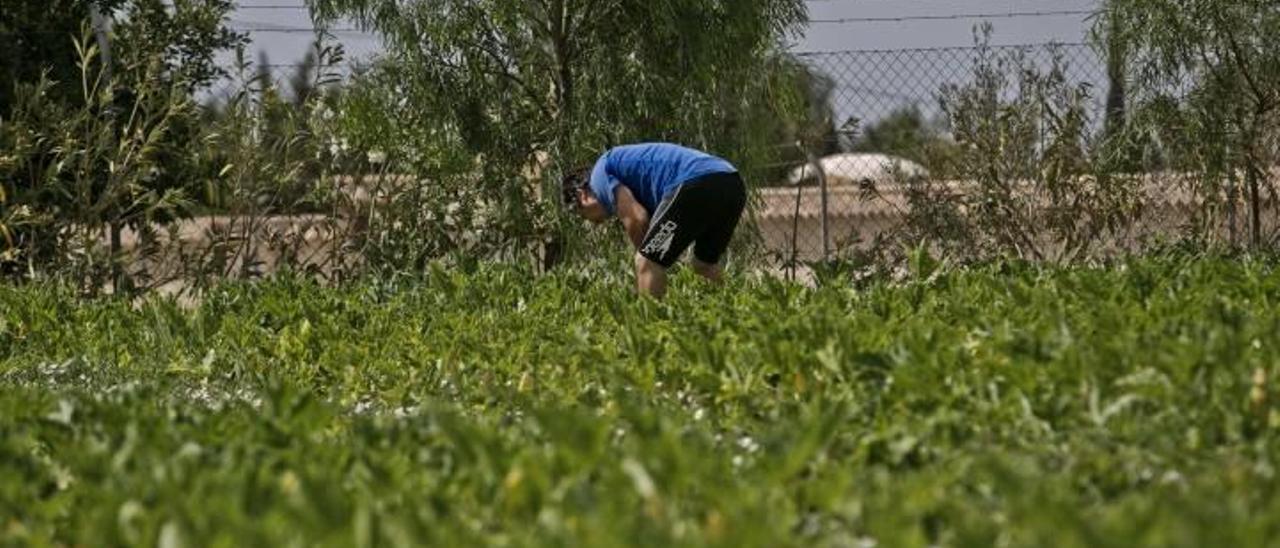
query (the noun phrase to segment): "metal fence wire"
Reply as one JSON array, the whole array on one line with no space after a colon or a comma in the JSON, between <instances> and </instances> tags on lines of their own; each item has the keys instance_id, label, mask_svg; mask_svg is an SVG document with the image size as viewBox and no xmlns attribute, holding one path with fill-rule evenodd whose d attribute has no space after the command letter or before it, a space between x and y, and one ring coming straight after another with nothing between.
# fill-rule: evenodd
<instances>
[{"instance_id":1,"label":"metal fence wire","mask_svg":"<svg viewBox=\"0 0 1280 548\"><path fill-rule=\"evenodd\" d=\"M759 189L760 200L752 212L767 253L779 262L792 264L834 259L852 250L864 248L881 235L901 228L902 176L927 175L935 181L946 177L928 151L930 143L951 142L949 123L942 107L943 89L975 85L975 67L983 59L1005 62L1004 70L1032 67L1046 72L1055 67L1061 70L1067 86L1091 89L1086 108L1092 132L1102 132L1108 83L1105 62L1089 44L1039 44L1033 45L794 53L795 57L809 69L830 110L831 133L821 145L792 151L793 162L764 166L747 166L748 177ZM249 72L270 83L283 100L293 100L314 74L315 66L294 63L254 66ZM229 80L209 93L209 100L224 100L243 89L243 82ZM1012 84L1004 90L1011 101L1019 91ZM795 147L795 143L779 143L778 147Z\"/></svg>"},{"instance_id":2,"label":"metal fence wire","mask_svg":"<svg viewBox=\"0 0 1280 548\"><path fill-rule=\"evenodd\" d=\"M893 194L903 192L899 180L916 175L945 176L930 156L929 142L948 142L951 130L942 108L943 89L974 85L976 65L982 58L1021 62L1021 66L1047 71L1057 64L1069 86L1087 85L1093 90L1087 106L1090 123L1101 132L1104 118L1107 71L1098 54L1087 44L1047 44L1043 45L798 53L798 57L820 80L827 79L835 131L821 146L785 165L761 171L764 184L756 220L767 249L785 262L808 262L835 258L845 251L867 245L879 235L896 229L901 219Z\"/></svg>"}]
</instances>

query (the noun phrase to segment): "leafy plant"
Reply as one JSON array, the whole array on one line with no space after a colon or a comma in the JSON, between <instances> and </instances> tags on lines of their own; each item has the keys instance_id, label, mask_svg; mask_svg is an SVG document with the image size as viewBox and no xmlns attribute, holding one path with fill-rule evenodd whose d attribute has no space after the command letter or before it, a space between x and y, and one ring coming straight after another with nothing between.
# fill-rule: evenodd
<instances>
[{"instance_id":1,"label":"leafy plant","mask_svg":"<svg viewBox=\"0 0 1280 548\"><path fill-rule=\"evenodd\" d=\"M6 152L1 175L8 200L0 211L0 223L9 235L5 261L10 272L63 274L92 293L109 283L118 289L129 281L119 268L120 232L126 227L143 225L171 214L187 202L183 189L162 178L164 157L174 144L171 133L175 123L192 115L193 106L181 89L163 85L144 87L127 94L107 86L98 57L100 52L91 41L77 41L83 106L78 107L59 102L48 92L53 83L45 78L20 92L11 118L0 129L0 142ZM100 240L108 241L105 255Z\"/></svg>"},{"instance_id":2,"label":"leafy plant","mask_svg":"<svg viewBox=\"0 0 1280 548\"><path fill-rule=\"evenodd\" d=\"M997 51L986 44L986 34L980 34L974 59L972 84L945 86L938 97L955 143L934 170L952 179L902 180L906 190L905 230L896 238L911 245L924 241L963 261L1003 256L1053 263L1075 262L1104 253L1126 237L1143 204L1140 176L1119 170L1110 153L1115 142L1095 133L1090 107L1090 85L1068 81L1065 61L1055 54L1046 68L1037 66L1020 50Z\"/></svg>"},{"instance_id":3,"label":"leafy plant","mask_svg":"<svg viewBox=\"0 0 1280 548\"><path fill-rule=\"evenodd\" d=\"M473 270L430 268L419 278L381 278L328 289L302 276L219 286L188 310L171 300L81 299L65 285L0 286L0 513L6 517L0 540L19 543L374 544L988 545L992 544L1269 545L1277 520L1277 480L1270 467L1280 429L1274 361L1276 261L1207 256L1180 251L1100 268L1056 268L1007 261L963 268L939 263L919 246L905 278L868 280L857 292L837 282L812 290L763 278L710 289L683 273L665 302L637 300L624 290L626 272L595 265L535 278L529 269L487 264Z\"/></svg>"}]
</instances>

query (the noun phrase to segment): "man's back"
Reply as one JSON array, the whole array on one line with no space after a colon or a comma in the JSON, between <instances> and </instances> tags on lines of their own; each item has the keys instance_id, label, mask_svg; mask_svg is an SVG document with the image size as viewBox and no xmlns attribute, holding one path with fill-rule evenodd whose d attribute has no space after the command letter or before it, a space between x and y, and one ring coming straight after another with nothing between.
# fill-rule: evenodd
<instances>
[{"instance_id":1,"label":"man's back","mask_svg":"<svg viewBox=\"0 0 1280 548\"><path fill-rule=\"evenodd\" d=\"M643 143L616 147L605 152L596 163L591 176L591 187L611 215L617 206L613 202L613 188L617 182L627 186L643 206L652 213L666 194L685 182L713 173L736 173L734 166L721 158L700 151L669 143Z\"/></svg>"}]
</instances>

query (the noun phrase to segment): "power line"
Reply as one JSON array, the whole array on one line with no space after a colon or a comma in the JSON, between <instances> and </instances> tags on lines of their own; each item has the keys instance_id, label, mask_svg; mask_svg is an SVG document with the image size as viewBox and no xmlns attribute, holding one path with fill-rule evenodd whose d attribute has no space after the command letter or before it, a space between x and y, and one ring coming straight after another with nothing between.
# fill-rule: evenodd
<instances>
[{"instance_id":1,"label":"power line","mask_svg":"<svg viewBox=\"0 0 1280 548\"><path fill-rule=\"evenodd\" d=\"M235 18L231 18L227 20L233 25L239 25L243 28L262 29L312 29L315 27L303 27L278 23L269 21L251 20Z\"/></svg>"},{"instance_id":2,"label":"power line","mask_svg":"<svg viewBox=\"0 0 1280 548\"><path fill-rule=\"evenodd\" d=\"M1032 11L1016 12L933 15L843 18L827 19L809 19L810 24L835 24L897 22L926 21L939 21L981 19L1022 18L1060 16L1075 16L1092 15L1097 12L1090 10L1053 10L1049 11Z\"/></svg>"},{"instance_id":3,"label":"power line","mask_svg":"<svg viewBox=\"0 0 1280 548\"><path fill-rule=\"evenodd\" d=\"M883 17L863 17L824 19L809 19L809 24L836 24L935 21L1024 18L1060 16L1078 16L1093 15L1097 12L1090 10L1050 10L1048 11L1035 11L933 15L889 16ZM237 29L242 31L253 32L312 32L316 29L288 28L271 28L269 29ZM336 28L328 31L333 32L364 32L359 29L351 28ZM829 2L837 0L820 0Z\"/></svg>"},{"instance_id":4,"label":"power line","mask_svg":"<svg viewBox=\"0 0 1280 548\"><path fill-rule=\"evenodd\" d=\"M355 28L322 29L314 28L264 28L260 29L238 28L229 28L233 32L253 34L277 34L314 33L322 30L326 33L351 35L357 38L368 38L372 39L377 37L376 33ZM37 29L24 29L19 31L0 30L0 36L47 35L59 35L78 36L79 31L71 30Z\"/></svg>"}]
</instances>

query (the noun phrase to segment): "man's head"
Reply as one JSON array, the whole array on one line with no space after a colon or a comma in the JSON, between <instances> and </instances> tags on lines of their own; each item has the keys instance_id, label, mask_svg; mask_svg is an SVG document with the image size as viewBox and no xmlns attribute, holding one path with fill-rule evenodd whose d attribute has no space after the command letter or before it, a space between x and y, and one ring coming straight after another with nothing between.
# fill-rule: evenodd
<instances>
[{"instance_id":1,"label":"man's head","mask_svg":"<svg viewBox=\"0 0 1280 548\"><path fill-rule=\"evenodd\" d=\"M603 222L608 216L606 209L591 190L589 185L590 167L583 167L572 171L562 179L562 200L565 207L586 219L596 223Z\"/></svg>"}]
</instances>

